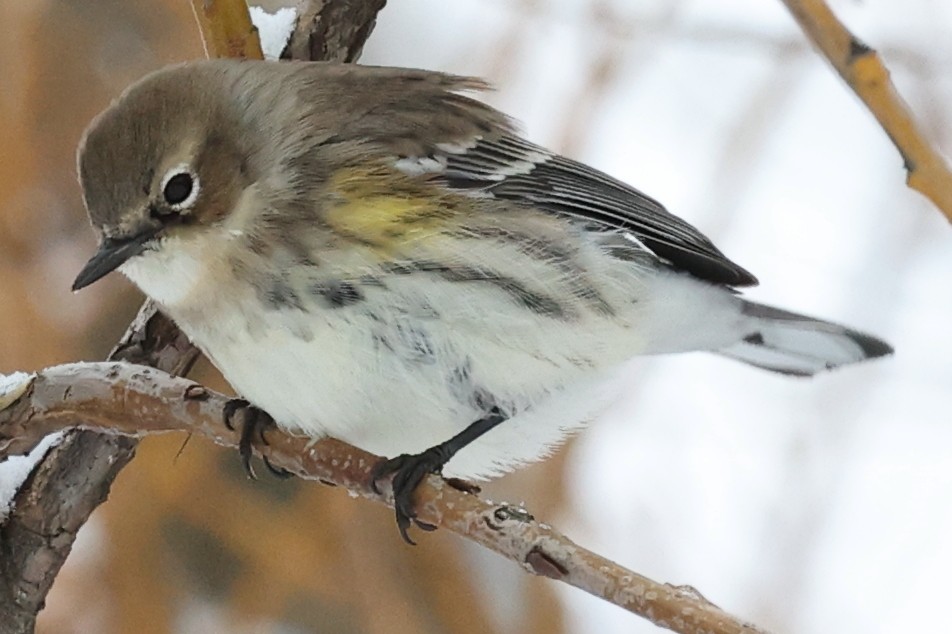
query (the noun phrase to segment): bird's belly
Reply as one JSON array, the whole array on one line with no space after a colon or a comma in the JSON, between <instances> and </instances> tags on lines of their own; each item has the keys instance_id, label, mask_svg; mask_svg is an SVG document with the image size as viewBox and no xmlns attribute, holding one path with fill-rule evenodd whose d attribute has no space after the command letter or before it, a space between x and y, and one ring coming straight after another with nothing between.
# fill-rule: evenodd
<instances>
[{"instance_id":1,"label":"bird's belly","mask_svg":"<svg viewBox=\"0 0 952 634\"><path fill-rule=\"evenodd\" d=\"M608 359L606 351L618 348L620 334L604 323L602 331L528 316L524 310L461 313L458 301L438 317L409 316L405 306L378 304L316 311L276 310L252 320L241 317L245 311L230 310L210 328L189 333L241 395L271 414L282 428L312 436L330 435L382 456L418 452L452 437L496 405L512 415L511 419L461 451L448 465L445 473L468 478L489 477L545 455L569 433L599 413L610 399L612 367L631 354L613 353L616 358Z\"/></svg>"}]
</instances>

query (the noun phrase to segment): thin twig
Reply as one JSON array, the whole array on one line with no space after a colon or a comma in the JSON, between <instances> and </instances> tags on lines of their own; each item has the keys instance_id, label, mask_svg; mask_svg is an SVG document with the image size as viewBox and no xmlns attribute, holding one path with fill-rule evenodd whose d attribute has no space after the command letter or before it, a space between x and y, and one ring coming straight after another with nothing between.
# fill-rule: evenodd
<instances>
[{"instance_id":1,"label":"thin twig","mask_svg":"<svg viewBox=\"0 0 952 634\"><path fill-rule=\"evenodd\" d=\"M930 143L915 121L906 103L899 94L890 78L889 73L876 51L852 34L834 14L824 0L782 0L806 34L873 114L902 156L907 174L907 185L930 199L947 218L952 222L952 172L946 160Z\"/></svg>"},{"instance_id":2,"label":"thin twig","mask_svg":"<svg viewBox=\"0 0 952 634\"><path fill-rule=\"evenodd\" d=\"M550 526L536 520L524 508L481 500L477 495L459 490L442 479L432 475L416 493L420 521L455 532L513 561L530 572L563 581L643 617L657 625L684 634L753 634L764 632L731 616L690 588L661 584L624 568L576 544ZM39 373L20 396L0 412L0 457L28 452L47 434L76 426L101 432L134 436L171 431L198 433L225 447L237 447L238 434L223 425L223 409L228 399L184 378L177 378L145 366L106 362L56 366ZM380 458L332 438L318 441L289 435L275 428L267 431L267 444L256 443L255 450L272 464L302 477L342 486L365 498L392 505L392 498L378 496L371 487L370 470Z\"/></svg>"}]
</instances>

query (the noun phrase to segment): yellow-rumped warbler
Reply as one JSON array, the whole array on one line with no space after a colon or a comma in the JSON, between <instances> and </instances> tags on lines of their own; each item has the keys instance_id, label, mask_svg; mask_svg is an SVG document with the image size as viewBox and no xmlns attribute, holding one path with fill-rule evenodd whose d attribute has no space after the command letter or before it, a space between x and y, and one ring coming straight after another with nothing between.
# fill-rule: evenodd
<instances>
[{"instance_id":1,"label":"yellow-rumped warbler","mask_svg":"<svg viewBox=\"0 0 952 634\"><path fill-rule=\"evenodd\" d=\"M743 300L733 289L757 283L753 276L727 258L696 229L671 214L650 197L596 170L520 139L505 115L459 92L484 88L482 81L426 71L341 65L218 60L189 63L154 73L137 83L91 124L78 154L85 203L102 245L74 282L77 290L118 268L161 306L245 398L290 432L338 438L391 459L377 465L377 478L392 474L397 518L403 536L413 517L412 492L430 471L468 478L490 477L542 456L607 405L606 386L624 361L636 355L707 350L773 371L801 376L890 353L887 343L838 325Z\"/></svg>"}]
</instances>

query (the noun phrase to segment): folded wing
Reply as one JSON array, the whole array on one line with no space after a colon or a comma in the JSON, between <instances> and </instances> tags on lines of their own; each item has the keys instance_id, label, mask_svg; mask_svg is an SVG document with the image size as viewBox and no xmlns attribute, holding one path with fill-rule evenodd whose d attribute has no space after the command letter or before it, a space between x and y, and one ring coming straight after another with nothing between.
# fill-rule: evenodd
<instances>
[{"instance_id":1,"label":"folded wing","mask_svg":"<svg viewBox=\"0 0 952 634\"><path fill-rule=\"evenodd\" d=\"M446 147L438 158L443 167L439 177L447 186L528 205L586 223L596 230L626 232L670 265L712 283L730 286L749 286L758 283L753 275L730 260L694 227L670 213L659 203L636 189L583 164L555 154L510 134L493 139L481 139L465 148Z\"/></svg>"}]
</instances>

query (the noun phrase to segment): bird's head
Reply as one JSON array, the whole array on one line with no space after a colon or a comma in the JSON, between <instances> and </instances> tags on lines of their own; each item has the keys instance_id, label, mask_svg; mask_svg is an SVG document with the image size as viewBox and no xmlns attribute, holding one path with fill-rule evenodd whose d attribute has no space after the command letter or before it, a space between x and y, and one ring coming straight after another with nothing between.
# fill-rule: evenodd
<instances>
[{"instance_id":1,"label":"bird's head","mask_svg":"<svg viewBox=\"0 0 952 634\"><path fill-rule=\"evenodd\" d=\"M89 218L100 239L99 249L76 277L73 291L89 285L143 253L160 249L169 238L193 235L221 221L232 209L249 181L245 144L229 115L222 77L206 69L195 73L182 72L182 68L160 71L134 85L89 125L78 150L78 173Z\"/></svg>"}]
</instances>

